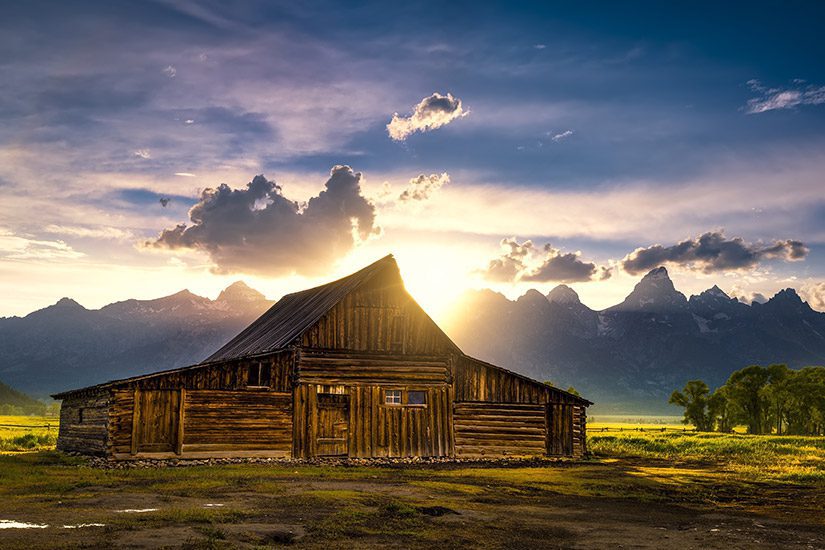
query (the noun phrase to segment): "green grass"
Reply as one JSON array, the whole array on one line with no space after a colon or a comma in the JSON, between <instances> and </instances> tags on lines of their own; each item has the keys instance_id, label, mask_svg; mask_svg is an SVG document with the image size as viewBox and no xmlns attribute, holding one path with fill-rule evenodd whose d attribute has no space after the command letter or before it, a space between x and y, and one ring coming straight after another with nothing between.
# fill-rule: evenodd
<instances>
[{"instance_id":1,"label":"green grass","mask_svg":"<svg viewBox=\"0 0 825 550\"><path fill-rule=\"evenodd\" d=\"M740 434L696 433L683 434L674 433L627 432L589 435L588 442L591 452L602 457L659 459L673 462L704 463L716 464L723 471L740 473L751 479L821 483L825 483L825 437L759 436Z\"/></svg>"}]
</instances>

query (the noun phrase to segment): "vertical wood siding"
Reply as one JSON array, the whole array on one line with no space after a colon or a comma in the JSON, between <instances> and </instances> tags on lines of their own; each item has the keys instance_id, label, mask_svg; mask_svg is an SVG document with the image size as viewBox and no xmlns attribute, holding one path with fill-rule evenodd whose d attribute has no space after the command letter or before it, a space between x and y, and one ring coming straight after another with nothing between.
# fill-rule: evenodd
<instances>
[{"instance_id":1,"label":"vertical wood siding","mask_svg":"<svg viewBox=\"0 0 825 550\"><path fill-rule=\"evenodd\" d=\"M349 386L345 395L349 412L347 454L352 457L373 457L452 456L453 452L451 397L449 385L359 385ZM329 450L318 444L318 434L330 432L330 427L322 425L326 420L319 412L319 384L300 384L294 390L294 456L305 458L329 454ZM427 403L423 406L403 405L385 405L383 392L387 389L418 390L426 392Z\"/></svg>"},{"instance_id":2,"label":"vertical wood siding","mask_svg":"<svg viewBox=\"0 0 825 550\"><path fill-rule=\"evenodd\" d=\"M455 348L453 344L408 294L397 278L376 277L373 281L348 295L302 335L300 342L302 346L311 348L344 349L354 351L370 351L420 355L431 355L442 354Z\"/></svg>"}]
</instances>

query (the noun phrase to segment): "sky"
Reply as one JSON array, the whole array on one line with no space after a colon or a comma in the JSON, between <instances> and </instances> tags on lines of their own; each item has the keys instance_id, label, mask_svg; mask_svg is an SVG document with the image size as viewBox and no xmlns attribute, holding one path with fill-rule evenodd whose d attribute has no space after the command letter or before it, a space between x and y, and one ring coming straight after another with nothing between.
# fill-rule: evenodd
<instances>
[{"instance_id":1,"label":"sky","mask_svg":"<svg viewBox=\"0 0 825 550\"><path fill-rule=\"evenodd\" d=\"M733 297L761 301L790 286L820 311L825 309L825 42L820 38L825 8L820 2L578 2L405 2L232 2L206 1L40 2L0 2L0 316L24 315L68 295L90 309L128 298L155 298L184 289L213 298L234 280L243 280L272 298L340 277L393 252L411 293L437 319L465 289L491 288L515 299L531 287L545 292L565 282L596 310L620 302L647 270L664 264L679 289L690 296L716 284Z\"/></svg>"}]
</instances>

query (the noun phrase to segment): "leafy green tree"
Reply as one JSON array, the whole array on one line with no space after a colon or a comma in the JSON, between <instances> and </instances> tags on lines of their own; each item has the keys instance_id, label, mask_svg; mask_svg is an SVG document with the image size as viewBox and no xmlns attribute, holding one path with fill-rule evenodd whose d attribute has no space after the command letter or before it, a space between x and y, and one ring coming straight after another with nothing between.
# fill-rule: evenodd
<instances>
[{"instance_id":1,"label":"leafy green tree","mask_svg":"<svg viewBox=\"0 0 825 550\"><path fill-rule=\"evenodd\" d=\"M737 410L734 403L729 400L726 386L722 386L714 391L708 400L708 410L714 421L719 432L728 433L732 431L737 417Z\"/></svg>"},{"instance_id":2,"label":"leafy green tree","mask_svg":"<svg viewBox=\"0 0 825 550\"><path fill-rule=\"evenodd\" d=\"M764 434L767 423L767 417L768 407L764 395L763 389L770 379L770 375L768 369L757 365L753 365L737 371L732 374L725 385L727 389L728 399L736 405L742 413L742 419L748 428L748 433L755 434Z\"/></svg>"},{"instance_id":3,"label":"leafy green tree","mask_svg":"<svg viewBox=\"0 0 825 550\"><path fill-rule=\"evenodd\" d=\"M687 424L693 424L698 431L712 431L714 427L714 417L709 410L709 398L710 390L706 383L700 380L690 380L681 392L677 390L672 393L668 402L685 408L683 423Z\"/></svg>"}]
</instances>

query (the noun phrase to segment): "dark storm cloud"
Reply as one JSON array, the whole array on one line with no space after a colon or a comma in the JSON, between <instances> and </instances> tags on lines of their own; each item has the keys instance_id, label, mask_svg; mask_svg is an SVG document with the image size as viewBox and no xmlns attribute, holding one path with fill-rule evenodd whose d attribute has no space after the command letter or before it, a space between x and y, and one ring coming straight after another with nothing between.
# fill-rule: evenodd
<instances>
[{"instance_id":1,"label":"dark storm cloud","mask_svg":"<svg viewBox=\"0 0 825 550\"><path fill-rule=\"evenodd\" d=\"M677 264L708 273L719 271L734 270L753 267L764 260L780 259L787 261L797 261L805 258L809 250L802 242L794 240L780 240L769 246L746 243L741 237L726 238L722 232L707 232L694 239L688 239L667 247L658 244L644 248L639 248L624 258L621 263L624 270L631 274L641 273L666 263Z\"/></svg>"},{"instance_id":2,"label":"dark storm cloud","mask_svg":"<svg viewBox=\"0 0 825 550\"><path fill-rule=\"evenodd\" d=\"M599 267L595 263L582 261L578 253L564 253L547 243L540 252L540 264L536 267L532 267L532 258L536 255L537 250L530 239L521 244L514 238L501 240L501 245L504 250L504 254L490 262L484 274L487 279L499 281L512 282L519 280L534 282L562 282L569 283L608 279L612 273L610 268L603 266Z\"/></svg>"},{"instance_id":3,"label":"dark storm cloud","mask_svg":"<svg viewBox=\"0 0 825 550\"><path fill-rule=\"evenodd\" d=\"M306 274L320 273L354 246L356 238L365 239L376 230L374 206L361 195L361 174L353 172L349 166L335 166L323 190L303 207L283 195L280 186L261 175L257 176L243 189L233 189L224 183L215 189L204 190L199 201L189 212L191 225L181 224L171 229L165 229L155 241L146 244L151 247L175 249L192 249L207 252L219 272L238 272L277 275L294 272Z\"/></svg>"}]
</instances>

